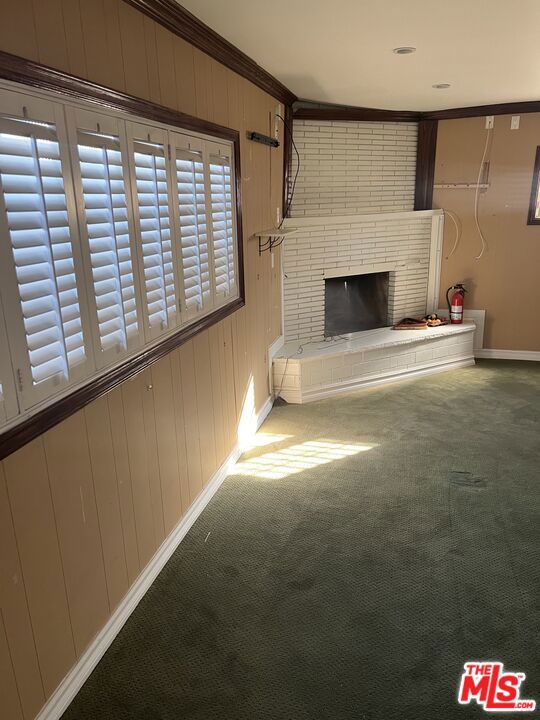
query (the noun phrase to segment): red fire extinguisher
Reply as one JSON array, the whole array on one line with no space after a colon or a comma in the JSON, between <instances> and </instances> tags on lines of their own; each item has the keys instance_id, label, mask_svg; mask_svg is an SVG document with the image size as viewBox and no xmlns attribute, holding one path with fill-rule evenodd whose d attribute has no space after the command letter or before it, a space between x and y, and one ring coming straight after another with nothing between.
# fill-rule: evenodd
<instances>
[{"instance_id":1,"label":"red fire extinguisher","mask_svg":"<svg viewBox=\"0 0 540 720\"><path fill-rule=\"evenodd\" d=\"M464 302L465 288L461 282L447 289L446 296L449 311L451 324L460 324L463 322ZM449 293L453 290L455 290L450 300Z\"/></svg>"}]
</instances>

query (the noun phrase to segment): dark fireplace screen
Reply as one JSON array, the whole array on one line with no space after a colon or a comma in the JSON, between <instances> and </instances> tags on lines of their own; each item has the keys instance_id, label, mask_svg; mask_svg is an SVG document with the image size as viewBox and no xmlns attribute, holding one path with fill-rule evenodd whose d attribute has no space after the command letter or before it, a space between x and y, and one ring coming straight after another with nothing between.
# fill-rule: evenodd
<instances>
[{"instance_id":1,"label":"dark fireplace screen","mask_svg":"<svg viewBox=\"0 0 540 720\"><path fill-rule=\"evenodd\" d=\"M325 284L325 329L324 333L326 337L387 326L389 272L374 273L326 279Z\"/></svg>"}]
</instances>

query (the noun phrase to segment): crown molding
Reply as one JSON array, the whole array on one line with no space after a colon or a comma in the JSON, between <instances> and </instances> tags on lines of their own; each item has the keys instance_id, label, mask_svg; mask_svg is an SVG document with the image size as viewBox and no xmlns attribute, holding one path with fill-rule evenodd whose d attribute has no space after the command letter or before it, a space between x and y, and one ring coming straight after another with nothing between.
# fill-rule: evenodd
<instances>
[{"instance_id":1,"label":"crown molding","mask_svg":"<svg viewBox=\"0 0 540 720\"><path fill-rule=\"evenodd\" d=\"M431 120L458 119L462 118L479 117L489 115L506 115L525 114L535 112L540 112L540 101L528 101L526 102L514 102L484 105L456 108L452 108L444 110L426 112L420 113L422 119Z\"/></svg>"},{"instance_id":2,"label":"crown molding","mask_svg":"<svg viewBox=\"0 0 540 720\"><path fill-rule=\"evenodd\" d=\"M298 107L294 112L294 119L329 121L382 121L405 122L415 122L420 120L422 116L420 112L402 110L398 111L374 108L354 107Z\"/></svg>"},{"instance_id":3,"label":"crown molding","mask_svg":"<svg viewBox=\"0 0 540 720\"><path fill-rule=\"evenodd\" d=\"M160 24L178 36L184 39L219 62L247 79L272 96L287 105L291 105L297 98L291 91L248 56L188 11L174 0L123 0L128 4Z\"/></svg>"},{"instance_id":4,"label":"crown molding","mask_svg":"<svg viewBox=\"0 0 540 720\"><path fill-rule=\"evenodd\" d=\"M326 121L362 121L413 122L480 117L488 115L510 115L540 112L540 101L527 101L454 108L435 111L423 111L389 110L376 108L331 106L321 107L297 107L294 111L294 119Z\"/></svg>"}]
</instances>

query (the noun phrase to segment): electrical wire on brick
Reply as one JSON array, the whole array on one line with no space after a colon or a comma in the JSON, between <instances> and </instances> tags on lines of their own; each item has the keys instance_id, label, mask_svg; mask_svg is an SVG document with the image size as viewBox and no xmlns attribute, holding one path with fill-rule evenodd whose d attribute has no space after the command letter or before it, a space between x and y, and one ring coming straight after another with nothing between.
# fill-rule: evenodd
<instances>
[{"instance_id":1,"label":"electrical wire on brick","mask_svg":"<svg viewBox=\"0 0 540 720\"><path fill-rule=\"evenodd\" d=\"M284 221L287 217L293 201L296 184L300 169L301 164L300 155L294 140L292 129L283 117L277 112L276 115L283 123L290 136L292 145L295 151L297 158L297 166L294 178L289 195L286 207L282 215L281 221L278 226L280 230Z\"/></svg>"}]
</instances>

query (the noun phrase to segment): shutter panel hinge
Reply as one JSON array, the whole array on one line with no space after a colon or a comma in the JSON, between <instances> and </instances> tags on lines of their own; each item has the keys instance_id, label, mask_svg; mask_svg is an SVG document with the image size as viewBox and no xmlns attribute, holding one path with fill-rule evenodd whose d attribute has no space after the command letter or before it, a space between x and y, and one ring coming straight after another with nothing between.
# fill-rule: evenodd
<instances>
[{"instance_id":1,"label":"shutter panel hinge","mask_svg":"<svg viewBox=\"0 0 540 720\"><path fill-rule=\"evenodd\" d=\"M168 158L170 162L171 160L171 147L170 142L167 147L168 147Z\"/></svg>"},{"instance_id":2,"label":"shutter panel hinge","mask_svg":"<svg viewBox=\"0 0 540 720\"><path fill-rule=\"evenodd\" d=\"M16 372L18 388L21 393L23 390L23 379L22 372L20 368L18 368Z\"/></svg>"}]
</instances>

